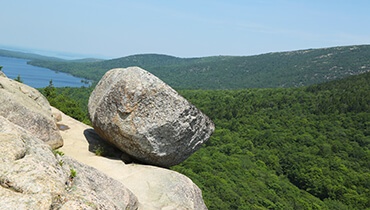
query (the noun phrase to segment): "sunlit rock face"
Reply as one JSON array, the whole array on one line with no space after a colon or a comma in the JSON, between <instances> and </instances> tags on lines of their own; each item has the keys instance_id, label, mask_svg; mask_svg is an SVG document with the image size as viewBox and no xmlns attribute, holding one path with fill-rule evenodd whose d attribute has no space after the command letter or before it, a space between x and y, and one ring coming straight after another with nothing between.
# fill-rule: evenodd
<instances>
[{"instance_id":1,"label":"sunlit rock face","mask_svg":"<svg viewBox=\"0 0 370 210\"><path fill-rule=\"evenodd\" d=\"M1 209L107 209L138 209L138 202L136 196L131 193L124 185L93 168L82 164L68 157L59 155L53 153L49 146L26 130L14 124L4 117L0 116L0 205ZM73 170L76 174L71 174Z\"/></svg>"},{"instance_id":2,"label":"sunlit rock face","mask_svg":"<svg viewBox=\"0 0 370 210\"><path fill-rule=\"evenodd\" d=\"M0 77L0 115L6 118L10 121L28 131L49 145L53 148L57 148L63 146L63 140L52 115L50 105L46 98L39 92L35 89L24 84L20 83L8 78L4 75Z\"/></svg>"}]
</instances>

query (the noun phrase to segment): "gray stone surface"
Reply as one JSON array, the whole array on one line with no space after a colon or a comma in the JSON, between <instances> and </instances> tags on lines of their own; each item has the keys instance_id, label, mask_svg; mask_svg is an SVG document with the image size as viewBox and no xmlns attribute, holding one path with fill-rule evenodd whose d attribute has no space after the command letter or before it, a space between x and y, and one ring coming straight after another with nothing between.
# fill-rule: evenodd
<instances>
[{"instance_id":1,"label":"gray stone surface","mask_svg":"<svg viewBox=\"0 0 370 210\"><path fill-rule=\"evenodd\" d=\"M202 193L198 186L193 183L191 179L175 171L153 166L136 164L130 164L126 166L126 172L123 179L120 181L127 187L138 197L140 204L140 209L170 209L205 210L207 208L203 200ZM145 179L145 182L141 181Z\"/></svg>"},{"instance_id":2,"label":"gray stone surface","mask_svg":"<svg viewBox=\"0 0 370 210\"><path fill-rule=\"evenodd\" d=\"M114 69L107 72L100 81L91 95L89 101L89 113L94 128L99 135L116 146L123 151L137 159L145 163L166 167L172 166L180 163L190 156L194 152L206 141L207 141L214 130L214 124L210 119L165 83L150 73L138 67L132 67L124 69Z\"/></svg>"},{"instance_id":3,"label":"gray stone surface","mask_svg":"<svg viewBox=\"0 0 370 210\"><path fill-rule=\"evenodd\" d=\"M6 118L10 121L22 127L31 133L36 137L44 141L53 148L57 148L63 146L63 140L54 121L49 103L45 97L35 89L24 84L15 81L4 76L0 76L0 115Z\"/></svg>"},{"instance_id":4,"label":"gray stone surface","mask_svg":"<svg viewBox=\"0 0 370 210\"><path fill-rule=\"evenodd\" d=\"M137 198L121 183L107 176L93 168L82 164L68 157L58 155L53 153L48 145L36 138L32 134L1 116L0 117L0 204L1 209L138 209L138 203ZM76 177L71 177L71 169L76 170Z\"/></svg>"}]
</instances>

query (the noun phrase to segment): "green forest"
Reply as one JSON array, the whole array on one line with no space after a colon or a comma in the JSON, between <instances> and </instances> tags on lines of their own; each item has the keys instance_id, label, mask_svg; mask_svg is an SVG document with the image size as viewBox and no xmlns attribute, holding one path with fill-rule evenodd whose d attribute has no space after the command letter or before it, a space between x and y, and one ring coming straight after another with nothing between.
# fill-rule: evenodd
<instances>
[{"instance_id":1,"label":"green forest","mask_svg":"<svg viewBox=\"0 0 370 210\"><path fill-rule=\"evenodd\" d=\"M189 90L179 89L179 93L199 108L215 122L216 130L210 139L203 147L184 162L171 168L190 177L202 190L204 199L209 209L353 209L370 209L370 72L321 84L292 88L254 88L234 90ZM93 88L54 88L52 84L41 90L53 105L79 120L89 124L87 112L87 100Z\"/></svg>"},{"instance_id":2,"label":"green forest","mask_svg":"<svg viewBox=\"0 0 370 210\"><path fill-rule=\"evenodd\" d=\"M198 152L182 164L172 168L190 177L202 188L207 205L211 209L365 209L370 207L370 100L369 92L370 73L346 80L304 88L282 89L258 89L234 91L183 91L182 94L214 120L217 129L209 142Z\"/></svg>"}]
</instances>

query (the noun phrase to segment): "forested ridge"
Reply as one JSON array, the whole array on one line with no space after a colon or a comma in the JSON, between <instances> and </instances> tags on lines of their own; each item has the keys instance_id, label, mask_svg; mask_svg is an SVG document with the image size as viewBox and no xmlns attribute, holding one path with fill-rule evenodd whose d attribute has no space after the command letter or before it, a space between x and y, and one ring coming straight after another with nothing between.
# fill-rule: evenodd
<instances>
[{"instance_id":1,"label":"forested ridge","mask_svg":"<svg viewBox=\"0 0 370 210\"><path fill-rule=\"evenodd\" d=\"M319 49L311 49L295 51L263 54L252 56L218 56L195 58L181 58L165 55L151 54L135 55L109 60L92 62L74 61L63 61L43 59L33 59L28 64L49 68L53 70L66 72L76 76L86 78L94 81L98 81L106 71L113 68L135 66L142 67L157 76L171 86L178 89L232 89L255 88L284 87L298 87L321 83L354 75L370 71L370 45L361 45L357 46L336 47Z\"/></svg>"},{"instance_id":2,"label":"forested ridge","mask_svg":"<svg viewBox=\"0 0 370 210\"><path fill-rule=\"evenodd\" d=\"M205 201L209 209L370 209L370 72L351 77L345 79L332 81L327 83L296 88L258 88L235 90L178 90L181 94L199 108L215 122L216 129L210 140L202 148L181 164L171 168L190 177L202 190ZM54 105L70 115L87 122L87 101L92 88L54 88L50 85L42 91Z\"/></svg>"}]
</instances>

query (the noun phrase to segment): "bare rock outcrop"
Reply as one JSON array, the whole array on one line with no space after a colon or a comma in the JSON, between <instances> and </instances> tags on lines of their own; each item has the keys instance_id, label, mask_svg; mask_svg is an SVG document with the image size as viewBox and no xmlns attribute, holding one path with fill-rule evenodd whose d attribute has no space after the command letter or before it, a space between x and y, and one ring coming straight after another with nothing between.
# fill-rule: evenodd
<instances>
[{"instance_id":1,"label":"bare rock outcrop","mask_svg":"<svg viewBox=\"0 0 370 210\"><path fill-rule=\"evenodd\" d=\"M0 77L0 115L6 118L10 121L28 131L38 138L45 142L53 148L57 148L63 146L63 140L54 121L48 101L42 94L35 89L24 84L20 83L8 78L4 75Z\"/></svg>"},{"instance_id":2,"label":"bare rock outcrop","mask_svg":"<svg viewBox=\"0 0 370 210\"><path fill-rule=\"evenodd\" d=\"M93 168L82 164L70 158L53 153L49 146L24 129L18 126L1 116L0 117L0 208L3 209L137 209L138 205L137 198L121 183L107 176Z\"/></svg>"},{"instance_id":3,"label":"bare rock outcrop","mask_svg":"<svg viewBox=\"0 0 370 210\"><path fill-rule=\"evenodd\" d=\"M101 137L115 145L124 152L145 163L159 166L168 167L181 163L200 147L206 141L207 141L214 130L214 124L210 119L165 83L150 73L138 67L132 67L124 69L114 69L107 72L100 81L91 95L89 101L89 113L94 128Z\"/></svg>"}]
</instances>

